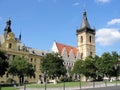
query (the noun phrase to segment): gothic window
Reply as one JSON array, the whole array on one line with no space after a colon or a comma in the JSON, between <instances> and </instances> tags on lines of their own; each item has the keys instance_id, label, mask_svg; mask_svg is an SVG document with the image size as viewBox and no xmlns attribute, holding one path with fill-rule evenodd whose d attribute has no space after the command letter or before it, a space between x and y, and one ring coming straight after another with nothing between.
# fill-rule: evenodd
<instances>
[{"instance_id":1,"label":"gothic window","mask_svg":"<svg viewBox=\"0 0 120 90\"><path fill-rule=\"evenodd\" d=\"M12 44L10 42L8 48L12 48Z\"/></svg>"},{"instance_id":2,"label":"gothic window","mask_svg":"<svg viewBox=\"0 0 120 90\"><path fill-rule=\"evenodd\" d=\"M83 36L81 36L81 43L83 43Z\"/></svg>"},{"instance_id":3,"label":"gothic window","mask_svg":"<svg viewBox=\"0 0 120 90\"><path fill-rule=\"evenodd\" d=\"M89 42L91 43L92 39L91 35L89 38Z\"/></svg>"},{"instance_id":4,"label":"gothic window","mask_svg":"<svg viewBox=\"0 0 120 90\"><path fill-rule=\"evenodd\" d=\"M92 56L92 52L90 52L90 56Z\"/></svg>"},{"instance_id":5,"label":"gothic window","mask_svg":"<svg viewBox=\"0 0 120 90\"><path fill-rule=\"evenodd\" d=\"M81 59L83 59L83 53L81 53Z\"/></svg>"}]
</instances>

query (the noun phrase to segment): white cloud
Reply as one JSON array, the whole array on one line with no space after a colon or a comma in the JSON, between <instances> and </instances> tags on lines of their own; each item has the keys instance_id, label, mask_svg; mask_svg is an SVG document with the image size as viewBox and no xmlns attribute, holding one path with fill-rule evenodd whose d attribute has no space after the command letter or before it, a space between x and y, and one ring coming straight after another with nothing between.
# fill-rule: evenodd
<instances>
[{"instance_id":1,"label":"white cloud","mask_svg":"<svg viewBox=\"0 0 120 90\"><path fill-rule=\"evenodd\" d=\"M111 1L112 0L95 0L95 1L103 3L107 3Z\"/></svg>"},{"instance_id":2,"label":"white cloud","mask_svg":"<svg viewBox=\"0 0 120 90\"><path fill-rule=\"evenodd\" d=\"M96 43L97 41L100 45L104 46L109 45L111 45L119 41L120 41L120 31L118 29L110 28L101 28L103 29L99 29L96 33Z\"/></svg>"},{"instance_id":3,"label":"white cloud","mask_svg":"<svg viewBox=\"0 0 120 90\"><path fill-rule=\"evenodd\" d=\"M79 6L81 4L79 2L75 2L74 4L73 2L73 6Z\"/></svg>"},{"instance_id":4,"label":"white cloud","mask_svg":"<svg viewBox=\"0 0 120 90\"><path fill-rule=\"evenodd\" d=\"M109 25L120 24L120 18L116 18L114 19L113 19L106 24Z\"/></svg>"}]
</instances>

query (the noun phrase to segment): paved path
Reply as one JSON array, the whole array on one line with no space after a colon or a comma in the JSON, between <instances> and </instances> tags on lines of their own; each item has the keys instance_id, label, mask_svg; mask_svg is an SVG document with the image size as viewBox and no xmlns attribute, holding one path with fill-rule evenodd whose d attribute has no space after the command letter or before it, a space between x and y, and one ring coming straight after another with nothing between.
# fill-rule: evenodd
<instances>
[{"instance_id":1,"label":"paved path","mask_svg":"<svg viewBox=\"0 0 120 90\"><path fill-rule=\"evenodd\" d=\"M97 82L94 87L93 84L94 83L91 83L86 86L82 86L81 89L87 90L120 90L120 84L117 85L117 86L114 84L107 84L107 85L103 83L98 84ZM80 87L65 87L65 89L62 87L58 88L47 88L46 90L80 90ZM22 87L19 87L19 90L44 90L46 89L44 88L28 88L24 89L23 85ZM113 89L113 88L114 88L115 89Z\"/></svg>"}]
</instances>

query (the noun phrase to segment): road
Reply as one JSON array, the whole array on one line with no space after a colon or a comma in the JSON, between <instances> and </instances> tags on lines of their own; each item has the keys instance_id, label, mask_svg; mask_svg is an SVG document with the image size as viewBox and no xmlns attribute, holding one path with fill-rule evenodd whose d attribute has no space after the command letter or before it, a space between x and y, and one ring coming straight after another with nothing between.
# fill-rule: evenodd
<instances>
[{"instance_id":1,"label":"road","mask_svg":"<svg viewBox=\"0 0 120 90\"><path fill-rule=\"evenodd\" d=\"M111 86L107 87L103 87L99 88L94 88L82 89L80 90L120 90L120 86ZM75 90L79 90L81 89L77 89Z\"/></svg>"}]
</instances>

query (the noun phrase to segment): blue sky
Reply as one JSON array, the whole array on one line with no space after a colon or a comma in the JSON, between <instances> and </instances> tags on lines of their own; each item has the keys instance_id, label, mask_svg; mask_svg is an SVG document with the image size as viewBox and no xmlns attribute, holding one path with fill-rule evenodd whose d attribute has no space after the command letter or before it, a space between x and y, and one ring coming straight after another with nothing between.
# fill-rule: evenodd
<instances>
[{"instance_id":1,"label":"blue sky","mask_svg":"<svg viewBox=\"0 0 120 90\"><path fill-rule=\"evenodd\" d=\"M22 36L22 42L27 46L43 50L51 50L52 45L55 39L58 42L69 45L77 47L77 44L76 29L80 27L83 12L85 8L86 8L88 20L92 28L96 27L96 55L100 55L105 52L117 51L120 55L120 4L120 0L0 0L0 34L2 34L6 24L6 21L9 17L12 21L12 30L17 38L21 32Z\"/></svg>"}]
</instances>

